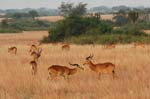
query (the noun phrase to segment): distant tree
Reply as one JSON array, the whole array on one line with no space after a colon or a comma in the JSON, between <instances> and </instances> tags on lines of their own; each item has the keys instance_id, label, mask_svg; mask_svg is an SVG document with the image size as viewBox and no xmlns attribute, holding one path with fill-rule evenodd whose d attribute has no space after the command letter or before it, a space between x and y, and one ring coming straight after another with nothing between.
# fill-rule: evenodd
<instances>
[{"instance_id":1,"label":"distant tree","mask_svg":"<svg viewBox=\"0 0 150 99\"><path fill-rule=\"evenodd\" d=\"M100 20L101 18L101 13L95 13L95 16L97 20Z\"/></svg>"},{"instance_id":2,"label":"distant tree","mask_svg":"<svg viewBox=\"0 0 150 99\"><path fill-rule=\"evenodd\" d=\"M119 26L122 26L128 23L128 18L124 16L120 15L117 15L112 18L115 20L115 24Z\"/></svg>"},{"instance_id":3,"label":"distant tree","mask_svg":"<svg viewBox=\"0 0 150 99\"><path fill-rule=\"evenodd\" d=\"M85 14L86 12L86 5L88 4L81 3L81 2L77 5L75 7L73 3L68 3L62 2L61 7L60 5L59 9L61 13L61 15L66 16L64 17L77 16L81 16Z\"/></svg>"},{"instance_id":4,"label":"distant tree","mask_svg":"<svg viewBox=\"0 0 150 99\"><path fill-rule=\"evenodd\" d=\"M8 26L8 21L9 20L6 19L2 20L1 25L3 28L7 28Z\"/></svg>"},{"instance_id":5,"label":"distant tree","mask_svg":"<svg viewBox=\"0 0 150 99\"><path fill-rule=\"evenodd\" d=\"M30 10L32 11L28 11L30 12L28 13L30 17L31 17L34 21L35 17L39 16L37 11L33 10Z\"/></svg>"},{"instance_id":6,"label":"distant tree","mask_svg":"<svg viewBox=\"0 0 150 99\"><path fill-rule=\"evenodd\" d=\"M131 20L133 24L135 24L139 17L139 13L136 11L130 11L128 14L129 19Z\"/></svg>"},{"instance_id":7,"label":"distant tree","mask_svg":"<svg viewBox=\"0 0 150 99\"><path fill-rule=\"evenodd\" d=\"M21 13L15 13L11 16L15 19L20 19L22 17Z\"/></svg>"},{"instance_id":8,"label":"distant tree","mask_svg":"<svg viewBox=\"0 0 150 99\"><path fill-rule=\"evenodd\" d=\"M18 12L14 13L8 13L7 12L6 17L10 17L16 20L24 18L30 17L28 13L23 13Z\"/></svg>"}]
</instances>

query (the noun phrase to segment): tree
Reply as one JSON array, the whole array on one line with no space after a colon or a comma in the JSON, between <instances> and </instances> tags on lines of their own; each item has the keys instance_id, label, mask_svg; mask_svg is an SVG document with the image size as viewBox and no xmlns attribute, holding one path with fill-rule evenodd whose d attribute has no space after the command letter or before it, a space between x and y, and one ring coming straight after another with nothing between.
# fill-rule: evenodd
<instances>
[{"instance_id":1,"label":"tree","mask_svg":"<svg viewBox=\"0 0 150 99\"><path fill-rule=\"evenodd\" d=\"M121 15L117 15L112 18L115 20L115 24L119 26L122 26L128 23L128 18L124 17L126 16Z\"/></svg>"},{"instance_id":2,"label":"tree","mask_svg":"<svg viewBox=\"0 0 150 99\"><path fill-rule=\"evenodd\" d=\"M4 28L7 28L8 26L8 21L9 20L6 19L2 20L1 26Z\"/></svg>"},{"instance_id":3,"label":"tree","mask_svg":"<svg viewBox=\"0 0 150 99\"><path fill-rule=\"evenodd\" d=\"M73 3L68 3L62 2L61 6L59 8L61 15L65 16L66 17L77 16L81 16L85 14L86 12L86 5L88 4L81 3L81 2L77 5L75 7Z\"/></svg>"},{"instance_id":4,"label":"tree","mask_svg":"<svg viewBox=\"0 0 150 99\"><path fill-rule=\"evenodd\" d=\"M33 10L29 11L29 16L32 17L32 18L34 21L35 17L39 16L37 11Z\"/></svg>"},{"instance_id":5,"label":"tree","mask_svg":"<svg viewBox=\"0 0 150 99\"><path fill-rule=\"evenodd\" d=\"M97 20L100 20L101 16L100 13L95 13L95 16Z\"/></svg>"},{"instance_id":6,"label":"tree","mask_svg":"<svg viewBox=\"0 0 150 99\"><path fill-rule=\"evenodd\" d=\"M135 24L139 17L139 13L136 11L130 11L128 14L129 19L134 23L132 24Z\"/></svg>"},{"instance_id":7,"label":"tree","mask_svg":"<svg viewBox=\"0 0 150 99\"><path fill-rule=\"evenodd\" d=\"M20 19L22 17L21 13L15 13L12 15L13 19Z\"/></svg>"}]
</instances>

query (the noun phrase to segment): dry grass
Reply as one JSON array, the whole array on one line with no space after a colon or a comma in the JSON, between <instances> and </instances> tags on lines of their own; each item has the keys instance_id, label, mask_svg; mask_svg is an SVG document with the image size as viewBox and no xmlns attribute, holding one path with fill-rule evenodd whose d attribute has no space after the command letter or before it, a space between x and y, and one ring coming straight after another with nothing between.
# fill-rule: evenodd
<instances>
[{"instance_id":1,"label":"dry grass","mask_svg":"<svg viewBox=\"0 0 150 99\"><path fill-rule=\"evenodd\" d=\"M104 20L112 20L113 22L113 16L114 18L113 14L107 14L105 15L101 15L101 19Z\"/></svg>"},{"instance_id":2,"label":"dry grass","mask_svg":"<svg viewBox=\"0 0 150 99\"><path fill-rule=\"evenodd\" d=\"M42 20L50 22L54 22L64 19L64 17L62 16L43 16L41 17L37 17L36 19Z\"/></svg>"},{"instance_id":3,"label":"dry grass","mask_svg":"<svg viewBox=\"0 0 150 99\"><path fill-rule=\"evenodd\" d=\"M72 45L70 51L61 51L61 45L51 45L53 44L41 45L43 51L42 55L38 64L38 73L36 76L32 76L31 71L31 67L29 63L31 59L29 54L29 50L30 46L22 43L17 45L18 49L18 52L16 56L11 54L7 53L7 49L10 46L6 41L7 45L2 44L0 47L0 76L1 74L0 81L0 99L149 99L150 97L150 71L149 73L150 67L149 65L150 63L149 59L150 55L150 46L146 46L146 48L139 48L135 49L130 45L118 45L116 49L112 49L104 50L102 46L98 45L94 47L89 45L82 46ZM81 71L74 75L70 77L70 82L65 81L62 77L58 77L56 81L47 80L48 74L47 68L51 65L54 64L68 65L69 62L78 63L82 66L86 56L90 54L90 53L94 53L93 63L102 62L111 62L116 64L116 72L119 79L113 80L111 76L107 75L102 76L101 80L98 80L96 74L90 70L88 66L83 66L86 69L83 71ZM24 35L24 38L32 38L32 37L37 40L42 37L38 36L33 36L29 35ZM18 44L15 41L14 44ZM43 36L45 34L40 34ZM29 41L28 43L33 43ZM1 39L1 34L0 37Z\"/></svg>"},{"instance_id":4,"label":"dry grass","mask_svg":"<svg viewBox=\"0 0 150 99\"><path fill-rule=\"evenodd\" d=\"M150 30L143 30L146 34L150 34Z\"/></svg>"},{"instance_id":5,"label":"dry grass","mask_svg":"<svg viewBox=\"0 0 150 99\"><path fill-rule=\"evenodd\" d=\"M9 45L13 46L18 45L23 45L21 44L25 45L29 45L38 43L38 40L41 40L43 37L48 35L48 32L46 31L24 31L21 33L8 33L0 34L0 45Z\"/></svg>"}]
</instances>

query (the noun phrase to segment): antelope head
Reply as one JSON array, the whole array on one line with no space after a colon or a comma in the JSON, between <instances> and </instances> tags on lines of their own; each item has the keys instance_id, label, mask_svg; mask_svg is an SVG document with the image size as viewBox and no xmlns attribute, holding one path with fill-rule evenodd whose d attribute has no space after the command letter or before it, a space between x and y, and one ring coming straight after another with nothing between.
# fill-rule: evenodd
<instances>
[{"instance_id":1,"label":"antelope head","mask_svg":"<svg viewBox=\"0 0 150 99\"><path fill-rule=\"evenodd\" d=\"M75 66L81 69L82 70L84 70L84 68L77 64L73 64L69 63L71 66Z\"/></svg>"},{"instance_id":2,"label":"antelope head","mask_svg":"<svg viewBox=\"0 0 150 99\"><path fill-rule=\"evenodd\" d=\"M82 64L84 65L88 65L91 61L91 60L93 57L93 55L91 55L85 58L87 60Z\"/></svg>"}]
</instances>

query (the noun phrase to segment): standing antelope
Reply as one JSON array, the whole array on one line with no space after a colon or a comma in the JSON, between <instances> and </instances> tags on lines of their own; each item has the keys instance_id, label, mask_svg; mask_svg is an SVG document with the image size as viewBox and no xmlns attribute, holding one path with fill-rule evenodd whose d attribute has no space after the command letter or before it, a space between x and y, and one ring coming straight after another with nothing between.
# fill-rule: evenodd
<instances>
[{"instance_id":1,"label":"standing antelope","mask_svg":"<svg viewBox=\"0 0 150 99\"><path fill-rule=\"evenodd\" d=\"M65 44L63 45L62 46L62 50L69 50L70 49L70 45L69 44Z\"/></svg>"},{"instance_id":2,"label":"standing antelope","mask_svg":"<svg viewBox=\"0 0 150 99\"><path fill-rule=\"evenodd\" d=\"M96 72L99 76L98 78L100 79L101 74L105 73L109 74L113 74L112 75L114 79L115 71L115 65L109 62L95 64L90 60L94 57L90 55L91 56L86 57L86 60L83 65L88 65L92 71Z\"/></svg>"},{"instance_id":3,"label":"standing antelope","mask_svg":"<svg viewBox=\"0 0 150 99\"><path fill-rule=\"evenodd\" d=\"M10 47L9 49L8 47L8 52L11 52L15 54L15 56L17 52L17 48L15 47Z\"/></svg>"},{"instance_id":4,"label":"standing antelope","mask_svg":"<svg viewBox=\"0 0 150 99\"><path fill-rule=\"evenodd\" d=\"M69 63L71 66L75 66L77 67L72 69L65 66L57 65L53 65L48 68L49 74L51 77L51 79L55 79L58 75L61 76L65 77L63 78L65 79L69 79L69 76L74 74L77 73L77 72L79 69L84 70L84 68L83 68L77 64L73 64Z\"/></svg>"},{"instance_id":5,"label":"standing antelope","mask_svg":"<svg viewBox=\"0 0 150 99\"><path fill-rule=\"evenodd\" d=\"M37 65L36 61L30 61L30 63L32 71L31 70L32 74L32 75L36 75L37 71Z\"/></svg>"},{"instance_id":6,"label":"standing antelope","mask_svg":"<svg viewBox=\"0 0 150 99\"><path fill-rule=\"evenodd\" d=\"M42 48L38 48L38 49L32 52L31 55L32 56L34 61L38 61L39 57L41 56Z\"/></svg>"}]
</instances>

